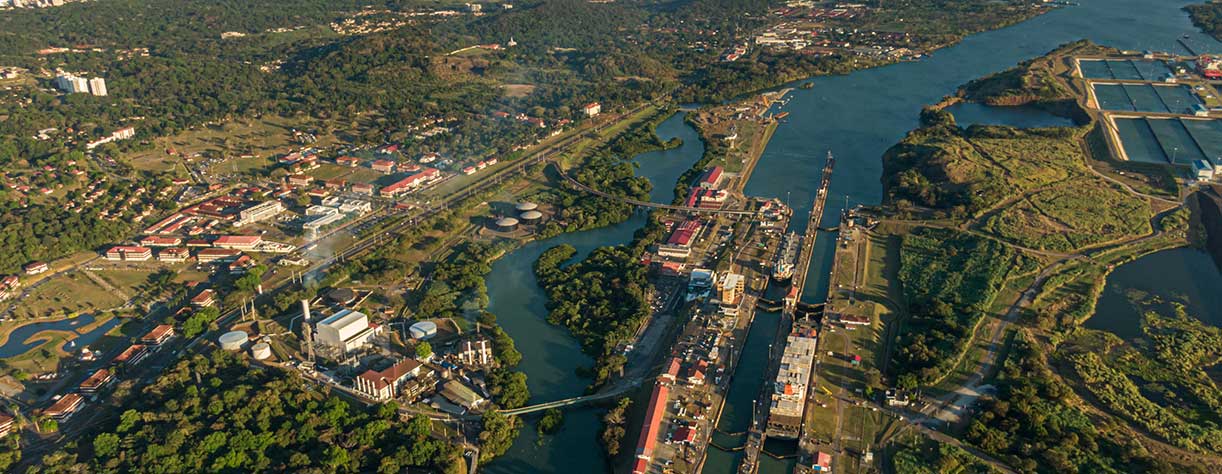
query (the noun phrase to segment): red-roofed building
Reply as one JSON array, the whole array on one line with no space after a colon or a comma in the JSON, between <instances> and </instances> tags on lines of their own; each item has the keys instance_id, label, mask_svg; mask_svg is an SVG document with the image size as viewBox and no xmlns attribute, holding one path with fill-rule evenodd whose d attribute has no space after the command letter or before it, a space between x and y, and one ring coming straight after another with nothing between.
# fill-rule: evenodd
<instances>
[{"instance_id":1,"label":"red-roofed building","mask_svg":"<svg viewBox=\"0 0 1222 474\"><path fill-rule=\"evenodd\" d=\"M639 458L637 458L634 463L632 474L646 474L648 470L648 460Z\"/></svg>"},{"instance_id":2,"label":"red-roofed building","mask_svg":"<svg viewBox=\"0 0 1222 474\"><path fill-rule=\"evenodd\" d=\"M217 238L213 243L214 247L225 249L252 250L262 243L262 237L258 235L225 235Z\"/></svg>"},{"instance_id":3,"label":"red-roofed building","mask_svg":"<svg viewBox=\"0 0 1222 474\"><path fill-rule=\"evenodd\" d=\"M302 174L288 176L287 181L289 185L293 186L302 187L306 187L311 185L314 180L311 176Z\"/></svg>"},{"instance_id":4,"label":"red-roofed building","mask_svg":"<svg viewBox=\"0 0 1222 474\"><path fill-rule=\"evenodd\" d=\"M676 443L683 443L690 444L694 443L697 434L695 430L688 426L684 426L677 429L672 439Z\"/></svg>"},{"instance_id":5,"label":"red-roofed building","mask_svg":"<svg viewBox=\"0 0 1222 474\"><path fill-rule=\"evenodd\" d=\"M374 194L374 187L372 184L364 183L356 183L351 186L351 189L354 193L370 195Z\"/></svg>"},{"instance_id":6,"label":"red-roofed building","mask_svg":"<svg viewBox=\"0 0 1222 474\"><path fill-rule=\"evenodd\" d=\"M49 265L45 262L33 262L23 266L24 272L28 275L34 275L44 273L50 269Z\"/></svg>"},{"instance_id":7,"label":"red-roofed building","mask_svg":"<svg viewBox=\"0 0 1222 474\"><path fill-rule=\"evenodd\" d=\"M676 381L680 368L680 362L678 358L673 357L669 360L666 371L658 378L672 383Z\"/></svg>"},{"instance_id":8,"label":"red-roofed building","mask_svg":"<svg viewBox=\"0 0 1222 474\"><path fill-rule=\"evenodd\" d=\"M116 246L108 249L105 255L106 259L112 261L148 261L152 256L152 251L150 248L141 246Z\"/></svg>"},{"instance_id":9,"label":"red-roofed building","mask_svg":"<svg viewBox=\"0 0 1222 474\"><path fill-rule=\"evenodd\" d=\"M141 342L148 345L156 346L161 344L173 337L175 333L173 325L165 324L160 324L151 330L151 331L141 338Z\"/></svg>"},{"instance_id":10,"label":"red-roofed building","mask_svg":"<svg viewBox=\"0 0 1222 474\"><path fill-rule=\"evenodd\" d=\"M11 433L14 423L14 417L0 412L0 438L5 437Z\"/></svg>"},{"instance_id":11,"label":"red-roofed building","mask_svg":"<svg viewBox=\"0 0 1222 474\"><path fill-rule=\"evenodd\" d=\"M690 246L696 234L699 230L702 224L699 220L688 220L678 225L666 241L667 245L686 246Z\"/></svg>"},{"instance_id":12,"label":"red-roofed building","mask_svg":"<svg viewBox=\"0 0 1222 474\"><path fill-rule=\"evenodd\" d=\"M666 406L669 396L669 387L662 383L656 383L653 390L639 437L635 456L640 460L649 461L652 457L661 427L661 423L666 414Z\"/></svg>"},{"instance_id":13,"label":"red-roofed building","mask_svg":"<svg viewBox=\"0 0 1222 474\"><path fill-rule=\"evenodd\" d=\"M215 302L215 291L211 289L205 289L190 300L190 304L195 307L200 308L212 306Z\"/></svg>"},{"instance_id":14,"label":"red-roofed building","mask_svg":"<svg viewBox=\"0 0 1222 474\"><path fill-rule=\"evenodd\" d=\"M130 346L117 356L111 361L115 364L136 365L148 355L148 350L147 346L140 344L135 344Z\"/></svg>"},{"instance_id":15,"label":"red-roofed building","mask_svg":"<svg viewBox=\"0 0 1222 474\"><path fill-rule=\"evenodd\" d=\"M181 245L183 239L179 237L149 236L147 236L140 239L140 245L148 247L168 247Z\"/></svg>"},{"instance_id":16,"label":"red-roofed building","mask_svg":"<svg viewBox=\"0 0 1222 474\"><path fill-rule=\"evenodd\" d=\"M688 384L694 386L703 385L705 382L708 364L705 360L701 360L692 366L687 377Z\"/></svg>"},{"instance_id":17,"label":"red-roofed building","mask_svg":"<svg viewBox=\"0 0 1222 474\"><path fill-rule=\"evenodd\" d=\"M237 259L242 255L242 251L234 249L210 248L205 248L197 251L196 256L199 263L206 263L222 261L231 261Z\"/></svg>"},{"instance_id":18,"label":"red-roofed building","mask_svg":"<svg viewBox=\"0 0 1222 474\"><path fill-rule=\"evenodd\" d=\"M601 104L597 102L587 103L582 109L582 112L588 117L593 117L597 115L601 112Z\"/></svg>"},{"instance_id":19,"label":"red-roofed building","mask_svg":"<svg viewBox=\"0 0 1222 474\"><path fill-rule=\"evenodd\" d=\"M343 190L347 185L347 181L342 178L334 178L324 182L324 187L328 189L335 190Z\"/></svg>"},{"instance_id":20,"label":"red-roofed building","mask_svg":"<svg viewBox=\"0 0 1222 474\"><path fill-rule=\"evenodd\" d=\"M376 401L386 401L394 398L406 382L419 373L422 364L412 359L405 359L384 370L380 371L368 370L355 378L354 384L357 391Z\"/></svg>"},{"instance_id":21,"label":"red-roofed building","mask_svg":"<svg viewBox=\"0 0 1222 474\"><path fill-rule=\"evenodd\" d=\"M178 247L170 247L159 250L157 254L157 259L160 261L170 263L176 263L186 261L190 255L188 248Z\"/></svg>"},{"instance_id":22,"label":"red-roofed building","mask_svg":"<svg viewBox=\"0 0 1222 474\"><path fill-rule=\"evenodd\" d=\"M817 452L816 459L814 464L812 467L815 472L831 472L831 468L830 465L832 461L831 455L823 452Z\"/></svg>"},{"instance_id":23,"label":"red-roofed building","mask_svg":"<svg viewBox=\"0 0 1222 474\"><path fill-rule=\"evenodd\" d=\"M724 170L721 166L715 166L707 170L701 175L696 185L701 188L708 189L717 189L722 182Z\"/></svg>"},{"instance_id":24,"label":"red-roofed building","mask_svg":"<svg viewBox=\"0 0 1222 474\"><path fill-rule=\"evenodd\" d=\"M476 173L477 169L473 166L467 166L463 168L462 167L462 172L466 175L472 175Z\"/></svg>"},{"instance_id":25,"label":"red-roofed building","mask_svg":"<svg viewBox=\"0 0 1222 474\"><path fill-rule=\"evenodd\" d=\"M341 156L336 159L336 164L342 166L353 167L357 167L360 163L361 160L358 158L350 156Z\"/></svg>"},{"instance_id":26,"label":"red-roofed building","mask_svg":"<svg viewBox=\"0 0 1222 474\"><path fill-rule=\"evenodd\" d=\"M49 407L43 411L43 414L51 418L62 421L68 418L72 415L76 413L84 402L84 398L80 394L74 393L69 393L58 399Z\"/></svg>"},{"instance_id":27,"label":"red-roofed building","mask_svg":"<svg viewBox=\"0 0 1222 474\"><path fill-rule=\"evenodd\" d=\"M434 180L440 177L440 172L434 168L426 168L422 171L402 179L381 189L380 194L384 197L391 197L414 190L425 184Z\"/></svg>"},{"instance_id":28,"label":"red-roofed building","mask_svg":"<svg viewBox=\"0 0 1222 474\"><path fill-rule=\"evenodd\" d=\"M388 160L376 160L371 164L371 168L376 171L384 173L390 173L394 172L395 166L395 162Z\"/></svg>"},{"instance_id":29,"label":"red-roofed building","mask_svg":"<svg viewBox=\"0 0 1222 474\"><path fill-rule=\"evenodd\" d=\"M82 382L78 388L81 393L94 393L100 390L114 378L112 373L107 369L99 369Z\"/></svg>"}]
</instances>

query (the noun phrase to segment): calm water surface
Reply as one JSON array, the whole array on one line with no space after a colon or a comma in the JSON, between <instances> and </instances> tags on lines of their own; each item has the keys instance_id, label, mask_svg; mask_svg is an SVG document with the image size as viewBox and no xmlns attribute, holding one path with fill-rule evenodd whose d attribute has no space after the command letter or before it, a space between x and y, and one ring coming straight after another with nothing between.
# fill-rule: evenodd
<instances>
[{"instance_id":1,"label":"calm water surface","mask_svg":"<svg viewBox=\"0 0 1222 474\"><path fill-rule=\"evenodd\" d=\"M834 225L843 205L880 203L881 154L917 125L921 107L935 102L969 80L1008 68L1023 60L1042 55L1060 45L1083 38L1122 49L1185 52L1176 40L1186 33L1199 52L1222 50L1217 43L1197 32L1181 9L1192 1L1080 0L1081 5L1066 7L1012 27L971 36L958 45L935 52L925 60L860 71L847 75L814 78L811 90L795 90L786 110L791 112L786 124L778 129L746 188L747 195L788 198L798 216L807 214L828 150L838 158L824 219L825 225ZM623 224L528 245L497 262L488 278L491 309L525 354L521 368L527 373L535 402L578 394L587 382L573 377L573 368L589 364L567 332L547 325L542 296L530 271L534 260L546 247L570 242L584 252L596 246L627 243L644 218L638 217ZM561 434L535 448L529 426L508 455L489 466L492 472L601 472L605 469L596 439L598 424L593 412L574 411ZM825 297L833 242L829 235L820 235L815 264L805 284L806 300L816 302ZM762 370L744 366L729 395L734 407L727 407L727 415L748 409L737 405L751 401L763 380ZM710 455L708 472L728 472L733 469L733 456ZM700 157L694 151L679 154L685 165L667 161L680 171ZM663 200L672 180L655 182L654 200ZM787 472L781 463L764 463L761 472ZM639 174L661 173L643 161ZM1165 271L1185 273L1190 269L1171 265ZM737 425L740 417L733 415L725 423ZM804 219L796 219L798 231L804 230ZM625 442L633 446L634 432Z\"/></svg>"},{"instance_id":2,"label":"calm water surface","mask_svg":"<svg viewBox=\"0 0 1222 474\"><path fill-rule=\"evenodd\" d=\"M1211 257L1203 251L1190 248L1181 248L1163 251L1148 255L1116 268L1107 278L1107 282L1096 308L1096 313L1083 325L1087 328L1108 331L1128 340L1141 335L1141 313L1130 301L1128 295L1136 290L1137 294L1160 295L1164 300L1184 303L1188 314L1215 326L1222 327L1222 276Z\"/></svg>"}]
</instances>

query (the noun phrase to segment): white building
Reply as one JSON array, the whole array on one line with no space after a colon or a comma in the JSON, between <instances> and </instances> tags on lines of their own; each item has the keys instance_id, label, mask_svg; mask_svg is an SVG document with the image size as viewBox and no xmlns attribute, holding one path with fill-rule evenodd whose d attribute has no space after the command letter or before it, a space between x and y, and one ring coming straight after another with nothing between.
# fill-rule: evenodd
<instances>
[{"instance_id":1,"label":"white building","mask_svg":"<svg viewBox=\"0 0 1222 474\"><path fill-rule=\"evenodd\" d=\"M97 78L89 79L71 74L64 73L57 76L54 81L55 86L66 93L88 93L97 96L107 96L107 91L104 78Z\"/></svg>"},{"instance_id":2,"label":"white building","mask_svg":"<svg viewBox=\"0 0 1222 474\"><path fill-rule=\"evenodd\" d=\"M107 90L105 80L106 79L99 77L88 80L88 92L95 96L107 96Z\"/></svg>"},{"instance_id":3,"label":"white building","mask_svg":"<svg viewBox=\"0 0 1222 474\"><path fill-rule=\"evenodd\" d=\"M284 211L284 207L281 201L275 199L255 205L239 212L239 219L233 224L237 227L239 227L271 218Z\"/></svg>"},{"instance_id":4,"label":"white building","mask_svg":"<svg viewBox=\"0 0 1222 474\"><path fill-rule=\"evenodd\" d=\"M422 366L419 362L411 359L404 359L384 370L380 371L368 370L354 379L354 386L357 391L376 401L385 401L396 397L406 382L418 375Z\"/></svg>"},{"instance_id":5,"label":"white building","mask_svg":"<svg viewBox=\"0 0 1222 474\"><path fill-rule=\"evenodd\" d=\"M1215 175L1215 171L1213 166L1205 160L1197 160L1192 163L1193 178L1199 181L1208 181L1213 179Z\"/></svg>"},{"instance_id":6,"label":"white building","mask_svg":"<svg viewBox=\"0 0 1222 474\"><path fill-rule=\"evenodd\" d=\"M360 312L344 309L321 321L316 325L317 343L334 348L345 354L368 344L371 338L381 333L381 327L370 322L367 315Z\"/></svg>"}]
</instances>

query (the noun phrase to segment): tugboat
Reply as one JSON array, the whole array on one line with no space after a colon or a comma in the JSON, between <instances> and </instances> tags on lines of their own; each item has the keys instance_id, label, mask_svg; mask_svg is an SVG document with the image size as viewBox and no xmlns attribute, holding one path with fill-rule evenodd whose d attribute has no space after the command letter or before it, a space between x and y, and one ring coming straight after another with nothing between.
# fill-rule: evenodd
<instances>
[{"instance_id":1,"label":"tugboat","mask_svg":"<svg viewBox=\"0 0 1222 474\"><path fill-rule=\"evenodd\" d=\"M782 241L777 253L775 262L772 271L772 278L778 282L787 282L793 275L800 242L800 238L795 232L790 232L783 237Z\"/></svg>"}]
</instances>

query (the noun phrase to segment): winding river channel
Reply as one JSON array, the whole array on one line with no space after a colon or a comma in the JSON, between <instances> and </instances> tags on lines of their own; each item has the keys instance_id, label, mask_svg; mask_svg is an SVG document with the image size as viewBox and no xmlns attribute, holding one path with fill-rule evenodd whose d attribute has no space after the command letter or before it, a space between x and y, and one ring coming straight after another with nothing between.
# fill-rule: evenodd
<instances>
[{"instance_id":1,"label":"winding river channel","mask_svg":"<svg viewBox=\"0 0 1222 474\"><path fill-rule=\"evenodd\" d=\"M843 75L813 78L813 89L794 91L786 108L791 114L773 137L744 191L751 196L788 198L798 216L807 215L828 150L838 158L824 222L833 226L843 205L876 204L881 200L882 153L916 126L920 109L951 93L963 83L1041 55L1062 44L1084 38L1121 49L1187 52L1177 41L1184 34L1197 53L1222 51L1222 46L1196 31L1181 8L1191 2L1176 0L1080 0L1080 5L1068 6L1011 27L970 36L957 45L936 52L921 61L902 63ZM580 352L579 343L563 329L546 324L545 297L535 282L531 268L536 257L551 246L566 243L578 248L580 256L598 246L628 243L645 219L639 215L622 224L586 232L563 235L524 246L498 261L487 279L491 310L524 354L520 369L526 372L534 403L578 395L588 382L575 376L574 369L592 362ZM537 472L601 472L606 469L597 439L599 426L595 409L570 410L562 431L537 444L533 426L527 426L509 453L486 467L488 472L518 473ZM750 422L749 407L763 380L764 355L777 323L775 316L765 313L758 316L746 343L743 361L731 387L720 429L726 432L743 432ZM667 201L677 176L699 158L703 150L694 131L676 115L658 127L662 138L681 137L685 144L677 149L640 155L638 173L654 181L654 200ZM804 293L811 303L825 298L833 240L820 236ZM993 111L973 106L960 112L972 122L1026 124L1048 118L1015 116L1016 111ZM710 449L706 473L734 472L739 454ZM765 457L760 472L788 472L787 464ZM1193 268L1170 261L1161 271L1192 274ZM632 443L636 433L631 433L625 443ZM795 219L801 227L806 219Z\"/></svg>"}]
</instances>

